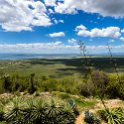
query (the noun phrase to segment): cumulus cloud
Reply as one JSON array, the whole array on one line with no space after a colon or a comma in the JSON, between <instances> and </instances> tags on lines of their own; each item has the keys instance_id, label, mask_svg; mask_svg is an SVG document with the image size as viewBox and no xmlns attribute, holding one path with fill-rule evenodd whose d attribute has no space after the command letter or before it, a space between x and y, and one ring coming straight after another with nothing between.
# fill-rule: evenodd
<instances>
[{"instance_id":1,"label":"cumulus cloud","mask_svg":"<svg viewBox=\"0 0 124 124\"><path fill-rule=\"evenodd\" d=\"M59 20L53 19L54 23L56 24L60 23L64 23L64 20Z\"/></svg>"},{"instance_id":2,"label":"cumulus cloud","mask_svg":"<svg viewBox=\"0 0 124 124\"><path fill-rule=\"evenodd\" d=\"M77 2L79 1L69 0L64 0L64 4L63 2L58 2L57 6L53 9L55 9L55 12L65 14L76 14L77 12L75 7L75 3L74 2L78 3Z\"/></svg>"},{"instance_id":3,"label":"cumulus cloud","mask_svg":"<svg viewBox=\"0 0 124 124\"><path fill-rule=\"evenodd\" d=\"M25 43L9 44L0 44L0 53L57 53L55 54L60 53L66 53L71 52L69 53L74 53L78 51L78 46L75 45L75 46L63 44L61 41L58 41L54 42L50 42L44 43L46 42L32 43Z\"/></svg>"},{"instance_id":4,"label":"cumulus cloud","mask_svg":"<svg viewBox=\"0 0 124 124\"><path fill-rule=\"evenodd\" d=\"M99 29L100 28L95 28L91 30L88 30L84 25L81 25L77 26L75 30L77 33L77 35L87 37L93 37L91 38L96 37L103 37L118 38L120 35L121 37L121 32L119 27L110 27Z\"/></svg>"},{"instance_id":5,"label":"cumulus cloud","mask_svg":"<svg viewBox=\"0 0 124 124\"><path fill-rule=\"evenodd\" d=\"M56 4L56 0L44 0L46 6L55 6Z\"/></svg>"},{"instance_id":6,"label":"cumulus cloud","mask_svg":"<svg viewBox=\"0 0 124 124\"><path fill-rule=\"evenodd\" d=\"M65 33L63 32L57 32L49 34L50 37L61 37L65 36Z\"/></svg>"},{"instance_id":7,"label":"cumulus cloud","mask_svg":"<svg viewBox=\"0 0 124 124\"><path fill-rule=\"evenodd\" d=\"M102 0L104 1L98 0L42 0L44 1L36 0L38 1L32 0L0 0L0 27L6 31L14 31L19 32L23 30L28 31L32 31L33 27L36 26L44 26L44 27L52 25L52 22L55 22L55 24L61 23L65 23L64 22L63 20L54 20L50 19L50 14L60 13L69 14L67 13L73 14L78 13L78 10L81 10L85 12L92 13L98 13L103 16L111 16L116 18L123 17L124 15L124 9L123 4L124 6L124 0Z\"/></svg>"},{"instance_id":8,"label":"cumulus cloud","mask_svg":"<svg viewBox=\"0 0 124 124\"><path fill-rule=\"evenodd\" d=\"M124 33L124 29L122 29L121 32Z\"/></svg>"},{"instance_id":9,"label":"cumulus cloud","mask_svg":"<svg viewBox=\"0 0 124 124\"><path fill-rule=\"evenodd\" d=\"M45 42L33 43L26 43L10 44L0 44L0 53L57 53L55 54L60 53L80 53L79 46L80 45L71 45L65 44L60 41L55 41L57 42L51 42L43 43ZM86 45L86 48L89 53L89 54L96 53L102 53L106 52L107 54L107 46L105 45L97 45L99 46L93 45ZM116 52L121 52L123 51L124 53L124 45L118 45L114 46L110 46L112 49L112 53L113 51Z\"/></svg>"},{"instance_id":10,"label":"cumulus cloud","mask_svg":"<svg viewBox=\"0 0 124 124\"><path fill-rule=\"evenodd\" d=\"M120 37L120 40L123 41L124 41L124 37Z\"/></svg>"},{"instance_id":11,"label":"cumulus cloud","mask_svg":"<svg viewBox=\"0 0 124 124\"><path fill-rule=\"evenodd\" d=\"M85 12L92 13L97 13L103 16L109 16L117 18L124 17L124 9L123 4L124 6L124 0L115 0L117 1L113 0L63 0L63 2L59 3L58 4L55 8L55 11L59 13L70 13L72 14L77 13L77 10L81 10Z\"/></svg>"},{"instance_id":12,"label":"cumulus cloud","mask_svg":"<svg viewBox=\"0 0 124 124\"><path fill-rule=\"evenodd\" d=\"M33 26L48 26L52 25L51 21L47 14L47 10L45 6L42 2L33 0L0 0L0 24L3 30L4 29L6 31L14 31L19 32L23 30L30 31L31 31Z\"/></svg>"},{"instance_id":13,"label":"cumulus cloud","mask_svg":"<svg viewBox=\"0 0 124 124\"><path fill-rule=\"evenodd\" d=\"M69 38L68 43L76 45L77 44L77 40L73 38L71 39L70 40Z\"/></svg>"}]
</instances>

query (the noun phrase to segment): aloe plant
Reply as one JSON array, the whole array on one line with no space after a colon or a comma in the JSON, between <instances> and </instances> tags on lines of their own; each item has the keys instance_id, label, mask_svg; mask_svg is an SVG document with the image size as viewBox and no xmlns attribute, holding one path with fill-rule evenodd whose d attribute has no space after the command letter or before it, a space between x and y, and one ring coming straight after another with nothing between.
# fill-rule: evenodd
<instances>
[{"instance_id":1,"label":"aloe plant","mask_svg":"<svg viewBox=\"0 0 124 124\"><path fill-rule=\"evenodd\" d=\"M99 111L100 114L103 119L109 124L124 124L124 110L121 108L115 108L111 109L108 109L108 112L107 112L104 110Z\"/></svg>"},{"instance_id":2,"label":"aloe plant","mask_svg":"<svg viewBox=\"0 0 124 124\"><path fill-rule=\"evenodd\" d=\"M42 100L35 100L34 103L34 108L32 110L31 119L32 117L31 121L32 120L34 124L40 123L38 124L46 123L47 120L45 110L46 112L46 103Z\"/></svg>"},{"instance_id":3,"label":"aloe plant","mask_svg":"<svg viewBox=\"0 0 124 124\"><path fill-rule=\"evenodd\" d=\"M37 98L33 99L29 98L24 98L18 97L20 98L14 97L10 102L5 105L4 110L4 117L7 124L73 124L75 120L76 116L74 112L74 110L71 105L65 102L55 99L45 100Z\"/></svg>"},{"instance_id":4,"label":"aloe plant","mask_svg":"<svg viewBox=\"0 0 124 124\"><path fill-rule=\"evenodd\" d=\"M4 105L0 102L0 122L3 121L4 121L4 110L3 109Z\"/></svg>"},{"instance_id":5,"label":"aloe plant","mask_svg":"<svg viewBox=\"0 0 124 124\"><path fill-rule=\"evenodd\" d=\"M4 109L5 113L4 117L7 122L11 124L11 123L14 124L12 123L16 124L19 124L24 122L22 115L23 115L23 111L22 111L24 108L24 103L22 98L18 98L17 97L13 98L11 102L9 102L5 107L5 111Z\"/></svg>"}]
</instances>

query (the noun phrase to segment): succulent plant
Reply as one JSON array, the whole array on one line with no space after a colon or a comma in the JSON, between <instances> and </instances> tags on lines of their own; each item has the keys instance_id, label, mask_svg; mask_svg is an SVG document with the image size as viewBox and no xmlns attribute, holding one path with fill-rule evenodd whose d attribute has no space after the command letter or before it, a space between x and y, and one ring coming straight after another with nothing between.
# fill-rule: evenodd
<instances>
[{"instance_id":1,"label":"succulent plant","mask_svg":"<svg viewBox=\"0 0 124 124\"><path fill-rule=\"evenodd\" d=\"M124 124L124 110L121 108L113 108L111 109L106 110L108 111L103 110L99 111L100 114L103 119L109 124Z\"/></svg>"},{"instance_id":2,"label":"succulent plant","mask_svg":"<svg viewBox=\"0 0 124 124\"><path fill-rule=\"evenodd\" d=\"M10 102L5 105L4 110L4 117L7 124L73 124L75 120L76 117L73 109L71 105L65 102L61 101L57 99L53 99L47 100L36 98L34 99L28 98L14 97Z\"/></svg>"}]
</instances>

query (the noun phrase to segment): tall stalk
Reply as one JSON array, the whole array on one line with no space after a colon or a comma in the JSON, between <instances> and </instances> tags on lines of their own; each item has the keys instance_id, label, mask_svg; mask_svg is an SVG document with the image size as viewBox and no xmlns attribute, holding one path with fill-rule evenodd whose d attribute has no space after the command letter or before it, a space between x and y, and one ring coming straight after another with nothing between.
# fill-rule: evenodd
<instances>
[{"instance_id":1,"label":"tall stalk","mask_svg":"<svg viewBox=\"0 0 124 124\"><path fill-rule=\"evenodd\" d=\"M99 94L97 90L97 87L96 87L94 79L92 75L92 71L90 66L91 64L89 60L89 58L87 58L86 52L86 50L87 52L86 47L82 41L81 40L79 45L81 46L79 46L80 50L80 52L84 57L84 58L86 65L87 69L89 72L89 74L90 76L95 89L96 89L96 90L98 94L97 94L101 101L104 107L104 108L108 114L108 110L103 99L102 95Z\"/></svg>"},{"instance_id":2,"label":"tall stalk","mask_svg":"<svg viewBox=\"0 0 124 124\"><path fill-rule=\"evenodd\" d=\"M124 85L123 87L122 82L119 75L117 67L117 63L114 61L113 57L110 46L109 47L109 43L107 43L108 50L110 55L110 58L114 68L115 72L117 76L117 80L119 84L122 89L122 92L124 92Z\"/></svg>"}]
</instances>

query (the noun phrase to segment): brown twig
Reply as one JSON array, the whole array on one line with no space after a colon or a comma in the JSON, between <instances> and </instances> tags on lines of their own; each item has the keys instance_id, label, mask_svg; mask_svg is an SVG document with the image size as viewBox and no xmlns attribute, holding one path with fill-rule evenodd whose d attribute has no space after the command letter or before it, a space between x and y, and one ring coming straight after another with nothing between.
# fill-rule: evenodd
<instances>
[{"instance_id":1,"label":"brown twig","mask_svg":"<svg viewBox=\"0 0 124 124\"><path fill-rule=\"evenodd\" d=\"M90 66L90 61L87 60L90 58L87 58L86 51L86 47L82 41L81 40L79 45L81 46L79 46L80 50L80 53L83 54L87 68L89 72L89 74L90 76L95 89L96 89L96 90L98 94L97 94L101 101L107 113L108 113L108 110L106 106L102 96L98 93L97 88L95 84L95 82L93 78L92 73Z\"/></svg>"},{"instance_id":2,"label":"brown twig","mask_svg":"<svg viewBox=\"0 0 124 124\"><path fill-rule=\"evenodd\" d=\"M117 67L117 63L115 63L115 60L114 62L113 57L110 46L109 47L109 43L107 43L107 45L109 52L112 64L113 64L114 69L117 76L117 80L120 86L121 89L122 87L122 92L124 92L124 85L123 87L122 82L119 75Z\"/></svg>"}]
</instances>

